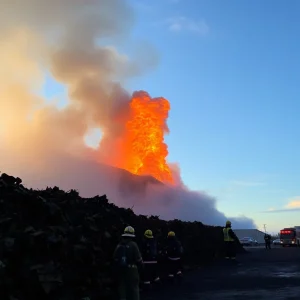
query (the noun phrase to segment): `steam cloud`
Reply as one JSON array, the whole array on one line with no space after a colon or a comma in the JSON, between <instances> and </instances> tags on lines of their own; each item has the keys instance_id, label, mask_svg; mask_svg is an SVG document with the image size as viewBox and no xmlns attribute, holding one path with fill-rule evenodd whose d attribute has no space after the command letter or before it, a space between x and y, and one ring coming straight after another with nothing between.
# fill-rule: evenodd
<instances>
[{"instance_id":1,"label":"steam cloud","mask_svg":"<svg viewBox=\"0 0 300 300\"><path fill-rule=\"evenodd\" d=\"M155 184L148 184L142 194L128 191L125 194L121 187L124 178L130 176L122 171L100 164L102 162L111 163L110 159L118 156L118 139L122 134L128 111L128 103L130 96L126 90L122 88L128 78L141 75L157 64L157 54L148 47L146 54L142 46L137 56L143 59L132 61L112 47L100 46L106 38L120 42L126 38L130 38L130 30L134 22L134 14L124 0L20 0L12 1L0 0L0 143L1 171L10 173L24 179L25 184L38 188L48 185L56 185L66 189L77 188L84 197L106 192L113 203L125 206L133 206L138 213L155 214L165 218L181 218L187 220L199 220L209 224L223 224L226 217L215 208L215 200L206 194L188 191L183 185L171 188ZM46 71L58 81L68 88L68 106L61 110L38 96L44 84ZM84 137L90 128L101 128L103 136L98 151L87 148L84 143ZM255 226L252 220L242 217L234 220L236 227L250 228Z\"/></svg>"}]
</instances>

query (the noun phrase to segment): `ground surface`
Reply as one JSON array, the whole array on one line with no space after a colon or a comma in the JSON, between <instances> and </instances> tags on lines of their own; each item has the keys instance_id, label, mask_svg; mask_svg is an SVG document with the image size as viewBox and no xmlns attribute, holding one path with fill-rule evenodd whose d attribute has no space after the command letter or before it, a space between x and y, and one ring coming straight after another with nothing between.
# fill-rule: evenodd
<instances>
[{"instance_id":1,"label":"ground surface","mask_svg":"<svg viewBox=\"0 0 300 300\"><path fill-rule=\"evenodd\" d=\"M234 266L220 262L213 266L190 272L185 274L183 282L179 285L170 286L169 284L158 290L147 293L142 293L142 300L202 300L209 299L218 300L241 299L245 300L250 299L270 299L274 300L291 299L300 299L300 248L285 248L277 247L270 250L266 250L261 246L256 248L248 248L249 253L238 256L239 264Z\"/></svg>"}]
</instances>

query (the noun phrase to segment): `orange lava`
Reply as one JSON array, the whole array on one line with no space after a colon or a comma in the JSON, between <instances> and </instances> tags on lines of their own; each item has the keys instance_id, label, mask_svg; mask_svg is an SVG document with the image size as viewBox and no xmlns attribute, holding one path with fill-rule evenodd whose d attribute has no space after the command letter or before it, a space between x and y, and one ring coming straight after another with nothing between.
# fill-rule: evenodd
<instances>
[{"instance_id":1,"label":"orange lava","mask_svg":"<svg viewBox=\"0 0 300 300\"><path fill-rule=\"evenodd\" d=\"M164 142L164 134L169 132L166 122L170 108L170 104L168 100L162 97L156 98L151 98L149 94L143 91L134 92L130 103L131 113L130 119L126 122L126 133L123 140L123 145L126 152L126 161L123 161L123 168L134 174L141 175L150 175L163 182L169 183L173 184L173 180L170 168L166 162L166 158L168 154L167 146Z\"/></svg>"}]
</instances>

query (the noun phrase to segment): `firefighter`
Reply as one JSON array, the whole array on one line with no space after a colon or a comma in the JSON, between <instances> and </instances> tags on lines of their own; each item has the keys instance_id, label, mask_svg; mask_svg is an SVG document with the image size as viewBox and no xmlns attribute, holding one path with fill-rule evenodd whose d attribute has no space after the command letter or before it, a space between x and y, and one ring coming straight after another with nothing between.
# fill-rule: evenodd
<instances>
[{"instance_id":1,"label":"firefighter","mask_svg":"<svg viewBox=\"0 0 300 300\"><path fill-rule=\"evenodd\" d=\"M226 225L224 229L223 227L224 240L225 244L225 257L226 259L230 259L234 261L236 258L236 250L235 243L238 239L237 237L231 228L231 223L230 221L226 221Z\"/></svg>"},{"instance_id":2,"label":"firefighter","mask_svg":"<svg viewBox=\"0 0 300 300\"><path fill-rule=\"evenodd\" d=\"M175 232L171 231L168 233L167 240L166 251L167 257L168 273L168 277L170 278L174 278L174 276L181 276L182 274L181 259L183 251L181 244L175 235Z\"/></svg>"},{"instance_id":3,"label":"firefighter","mask_svg":"<svg viewBox=\"0 0 300 300\"><path fill-rule=\"evenodd\" d=\"M149 287L152 282L156 283L160 282L160 278L158 274L157 253L157 242L153 235L152 231L148 229L148 230L145 231L141 249L142 253L143 261L144 265L143 272L143 281L145 288Z\"/></svg>"},{"instance_id":4,"label":"firefighter","mask_svg":"<svg viewBox=\"0 0 300 300\"><path fill-rule=\"evenodd\" d=\"M122 234L121 242L117 246L113 256L116 268L118 281L118 289L120 300L139 300L139 269L143 264L142 256L138 247L136 243L133 239L135 238L135 231L133 227L129 226L124 229L124 234Z\"/></svg>"},{"instance_id":5,"label":"firefighter","mask_svg":"<svg viewBox=\"0 0 300 300\"><path fill-rule=\"evenodd\" d=\"M271 236L269 234L265 233L264 237L265 243L265 248L267 249L271 249Z\"/></svg>"}]
</instances>

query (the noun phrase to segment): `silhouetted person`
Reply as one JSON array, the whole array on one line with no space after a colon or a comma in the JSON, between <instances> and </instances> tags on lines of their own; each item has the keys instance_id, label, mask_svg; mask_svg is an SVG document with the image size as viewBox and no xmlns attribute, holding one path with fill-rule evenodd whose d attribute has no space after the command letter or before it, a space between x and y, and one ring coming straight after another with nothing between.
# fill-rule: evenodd
<instances>
[{"instance_id":1,"label":"silhouetted person","mask_svg":"<svg viewBox=\"0 0 300 300\"><path fill-rule=\"evenodd\" d=\"M270 235L266 233L264 236L265 244L265 248L267 249L271 249L271 236Z\"/></svg>"},{"instance_id":2,"label":"silhouetted person","mask_svg":"<svg viewBox=\"0 0 300 300\"><path fill-rule=\"evenodd\" d=\"M235 260L236 258L236 242L238 239L237 237L231 228L231 223L230 221L226 221L226 225L224 229L223 227L224 240L225 244L225 257L226 259Z\"/></svg>"}]
</instances>

